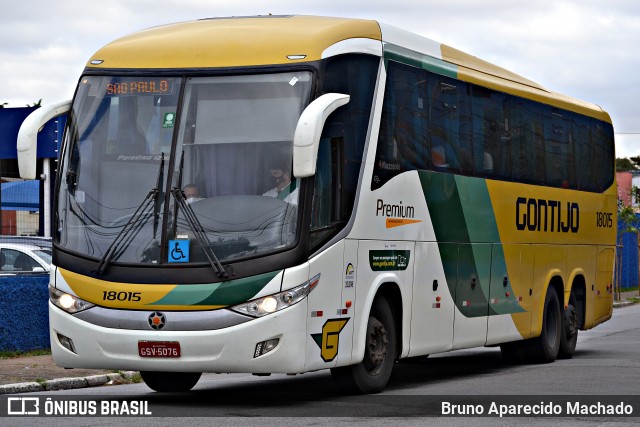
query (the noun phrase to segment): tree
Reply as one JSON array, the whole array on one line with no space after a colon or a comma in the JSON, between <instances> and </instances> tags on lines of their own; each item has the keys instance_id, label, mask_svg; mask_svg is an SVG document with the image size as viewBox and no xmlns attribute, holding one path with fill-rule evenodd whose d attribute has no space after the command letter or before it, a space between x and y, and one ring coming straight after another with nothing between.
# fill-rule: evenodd
<instances>
[{"instance_id":1,"label":"tree","mask_svg":"<svg viewBox=\"0 0 640 427\"><path fill-rule=\"evenodd\" d=\"M5 108L6 104L7 105L9 104L5 102L1 104L0 103L0 108Z\"/></svg>"},{"instance_id":2,"label":"tree","mask_svg":"<svg viewBox=\"0 0 640 427\"><path fill-rule=\"evenodd\" d=\"M27 107L41 107L42 99L39 99L39 100L31 105L27 104Z\"/></svg>"},{"instance_id":3,"label":"tree","mask_svg":"<svg viewBox=\"0 0 640 427\"><path fill-rule=\"evenodd\" d=\"M640 170L639 166L640 162L640 156L636 157L628 158L616 158L616 171L620 172L625 171L635 171Z\"/></svg>"}]
</instances>

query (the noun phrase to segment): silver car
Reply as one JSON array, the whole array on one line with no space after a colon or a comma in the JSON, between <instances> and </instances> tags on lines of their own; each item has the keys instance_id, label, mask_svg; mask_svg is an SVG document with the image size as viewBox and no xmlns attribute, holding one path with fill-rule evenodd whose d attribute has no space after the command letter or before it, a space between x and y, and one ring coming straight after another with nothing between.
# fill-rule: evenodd
<instances>
[{"instance_id":1,"label":"silver car","mask_svg":"<svg viewBox=\"0 0 640 427\"><path fill-rule=\"evenodd\" d=\"M7 243L0 243L0 275L9 275L29 273L42 273L49 272L51 261L51 249L29 244Z\"/></svg>"}]
</instances>

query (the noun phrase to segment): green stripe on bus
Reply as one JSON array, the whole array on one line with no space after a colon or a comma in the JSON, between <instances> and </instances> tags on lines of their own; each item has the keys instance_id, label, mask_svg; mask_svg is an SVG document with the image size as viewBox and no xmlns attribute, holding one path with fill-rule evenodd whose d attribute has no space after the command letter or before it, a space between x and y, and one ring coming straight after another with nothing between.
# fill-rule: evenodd
<instances>
[{"instance_id":1,"label":"green stripe on bus","mask_svg":"<svg viewBox=\"0 0 640 427\"><path fill-rule=\"evenodd\" d=\"M159 300L151 305L179 305L194 306L217 305L232 305L244 302L250 300L272 280L281 271L276 271L255 276L223 282L208 284L193 284L176 286L172 291Z\"/></svg>"},{"instance_id":2,"label":"green stripe on bus","mask_svg":"<svg viewBox=\"0 0 640 427\"><path fill-rule=\"evenodd\" d=\"M506 263L491 200L485 180L481 178L466 177L428 171L419 171L421 184L433 226L449 289L457 307L464 316L471 317L522 312L509 283L505 288L501 283L502 277L491 277L492 267L497 271L506 271ZM501 302L492 304L490 298ZM498 295L491 295L491 289Z\"/></svg>"},{"instance_id":3,"label":"green stripe on bus","mask_svg":"<svg viewBox=\"0 0 640 427\"><path fill-rule=\"evenodd\" d=\"M393 44L385 43L384 46L384 56L385 60L391 60L405 64L421 68L428 71L438 74L453 78L457 78L458 72L458 66L433 57L416 52Z\"/></svg>"}]
</instances>

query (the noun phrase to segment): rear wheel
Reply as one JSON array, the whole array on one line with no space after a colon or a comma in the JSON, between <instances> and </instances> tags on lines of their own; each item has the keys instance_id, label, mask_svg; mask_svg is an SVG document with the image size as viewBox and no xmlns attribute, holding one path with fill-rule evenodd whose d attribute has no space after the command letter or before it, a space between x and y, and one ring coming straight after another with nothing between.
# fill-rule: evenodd
<instances>
[{"instance_id":1,"label":"rear wheel","mask_svg":"<svg viewBox=\"0 0 640 427\"><path fill-rule=\"evenodd\" d=\"M563 310L562 315L561 337L558 357L561 358L568 359L572 357L575 352L577 341L579 326L580 328L577 310L577 304L575 296L572 291L567 308Z\"/></svg>"},{"instance_id":2,"label":"rear wheel","mask_svg":"<svg viewBox=\"0 0 640 427\"><path fill-rule=\"evenodd\" d=\"M201 373L162 372L142 371L139 373L147 386L153 390L159 392L182 392L191 390L196 384L201 377Z\"/></svg>"},{"instance_id":3,"label":"rear wheel","mask_svg":"<svg viewBox=\"0 0 640 427\"><path fill-rule=\"evenodd\" d=\"M335 368L331 369L332 376L342 391L366 394L371 393L377 393L383 390L389 380L396 357L396 336L393 315L388 303L385 298L377 298L374 302L368 319L365 346L365 354L362 362L356 365Z\"/></svg>"},{"instance_id":4,"label":"rear wheel","mask_svg":"<svg viewBox=\"0 0 640 427\"><path fill-rule=\"evenodd\" d=\"M562 323L560 305L557 293L553 287L549 287L545 298L543 316L543 321L541 335L538 337L528 341L528 355L535 361L543 363L553 362L557 358L560 346L562 331Z\"/></svg>"}]
</instances>

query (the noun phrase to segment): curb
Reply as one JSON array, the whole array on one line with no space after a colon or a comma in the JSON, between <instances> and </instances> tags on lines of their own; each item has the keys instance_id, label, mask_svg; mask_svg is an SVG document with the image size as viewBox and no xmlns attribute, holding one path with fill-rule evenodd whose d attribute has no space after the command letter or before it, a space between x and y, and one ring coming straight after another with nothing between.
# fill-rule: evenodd
<instances>
[{"instance_id":1,"label":"curb","mask_svg":"<svg viewBox=\"0 0 640 427\"><path fill-rule=\"evenodd\" d=\"M625 301L623 302L614 302L613 304L613 308L617 308L624 307L636 304L635 302L629 301Z\"/></svg>"},{"instance_id":2,"label":"curb","mask_svg":"<svg viewBox=\"0 0 640 427\"><path fill-rule=\"evenodd\" d=\"M74 378L61 378L37 382L27 382L12 384L0 385L0 394L13 394L74 389L92 387L104 385L118 381L129 380L139 375L138 371L125 371L125 372Z\"/></svg>"}]
</instances>

